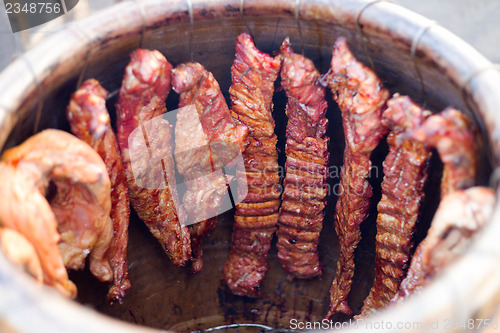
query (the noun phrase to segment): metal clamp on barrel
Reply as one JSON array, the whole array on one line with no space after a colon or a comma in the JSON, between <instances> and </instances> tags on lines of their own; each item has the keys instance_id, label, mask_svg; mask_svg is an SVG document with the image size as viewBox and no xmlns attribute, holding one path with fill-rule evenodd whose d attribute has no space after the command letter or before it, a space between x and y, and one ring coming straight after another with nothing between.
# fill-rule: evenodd
<instances>
[{"instance_id":1,"label":"metal clamp on barrel","mask_svg":"<svg viewBox=\"0 0 500 333\"><path fill-rule=\"evenodd\" d=\"M428 24L420 28L420 29L415 35L412 42L410 50L410 56L414 64L415 69L419 82L421 89L424 102L422 106L425 107L427 103L427 95L424 82L423 77L417 62L416 55L417 50L420 42L422 38L429 30L431 28L439 24L435 21L430 21Z\"/></svg>"},{"instance_id":2,"label":"metal clamp on barrel","mask_svg":"<svg viewBox=\"0 0 500 333\"><path fill-rule=\"evenodd\" d=\"M371 2L369 2L364 6L362 7L356 16L355 27L356 27L356 31L362 43L363 47L364 50L367 56L371 69L374 70L374 63L372 58L368 50L368 46L366 42L366 38L362 32L362 28L360 23L361 17L365 10L374 5L375 4L383 2L396 3L394 0L375 0Z\"/></svg>"},{"instance_id":3,"label":"metal clamp on barrel","mask_svg":"<svg viewBox=\"0 0 500 333\"><path fill-rule=\"evenodd\" d=\"M82 37L84 44L90 46L97 38L94 34L86 29L77 21L73 21L70 25L70 28L78 37ZM77 80L76 89L78 89L83 81L92 53L96 48L92 47L88 47L84 59L84 63L81 70Z\"/></svg>"},{"instance_id":4,"label":"metal clamp on barrel","mask_svg":"<svg viewBox=\"0 0 500 333\"><path fill-rule=\"evenodd\" d=\"M142 48L143 48L144 35L147 27L146 12L145 14L144 8L140 1L141 0L134 0L133 2L138 6L140 14L141 14L142 25L140 38L139 47Z\"/></svg>"}]
</instances>

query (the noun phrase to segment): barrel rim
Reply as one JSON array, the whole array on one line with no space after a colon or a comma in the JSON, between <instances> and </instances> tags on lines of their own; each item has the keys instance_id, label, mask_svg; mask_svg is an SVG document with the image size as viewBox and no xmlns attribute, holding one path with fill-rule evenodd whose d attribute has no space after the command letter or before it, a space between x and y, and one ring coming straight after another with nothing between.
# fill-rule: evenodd
<instances>
[{"instance_id":1,"label":"barrel rim","mask_svg":"<svg viewBox=\"0 0 500 333\"><path fill-rule=\"evenodd\" d=\"M169 0L144 0L118 3L81 20L69 24L59 32L53 34L11 63L0 75L0 145L3 145L18 118L17 111L21 105L38 94L54 71L63 65L65 69L75 64L108 39L126 36L136 36L149 29L176 22L189 22L191 16L192 20L213 19L223 16L235 16L255 17L264 13L301 20L332 21L351 29L357 29L365 36L397 40L409 52L422 55L441 66L455 85L461 89L464 98L480 115L491 143L492 154L495 168L499 167L500 149L500 76L493 64L468 44L450 32L431 21L396 4L387 1L351 0L316 0L300 2L259 0L248 2L240 0L214 0L207 2L200 0ZM491 298L491 290L500 290L500 247L495 235L500 235L500 205L497 204L491 221L475 240L470 250L450 267L420 294L413 297L399 306L382 311L368 320L375 322L399 322L426 321L430 318L467 318L477 312ZM37 324L50 325L53 331L75 329L86 331L105 332L112 328L134 332L155 330L143 327L139 328L99 314L60 297L45 287L38 286L20 273L0 255L0 280L7 282L0 284L0 291L5 302L0 303L0 313L7 324L26 332L33 331L38 328ZM19 292L31 301L28 307L14 296ZM463 301L469 302L467 311L459 303ZM28 315L35 319L31 322L24 319ZM19 313L12 312L22 307L23 311ZM65 44L59 49L54 46L61 46L61 39ZM416 308L422 311L415 314ZM394 328L385 331L398 331ZM121 19L116 19L118 12ZM471 286L478 287L472 291Z\"/></svg>"}]
</instances>

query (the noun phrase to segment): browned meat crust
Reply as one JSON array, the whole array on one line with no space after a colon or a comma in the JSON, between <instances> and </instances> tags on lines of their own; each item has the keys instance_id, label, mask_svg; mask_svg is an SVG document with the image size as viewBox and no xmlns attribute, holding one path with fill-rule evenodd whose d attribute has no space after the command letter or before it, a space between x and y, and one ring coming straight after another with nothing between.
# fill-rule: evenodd
<instances>
[{"instance_id":1,"label":"browned meat crust","mask_svg":"<svg viewBox=\"0 0 500 333\"><path fill-rule=\"evenodd\" d=\"M419 244L412 258L408 274L401 284L400 288L393 301L397 302L422 289L437 273L441 271L456 258L465 252L472 238L486 223L491 215L495 201L494 191L488 188L480 187L473 187L466 190L458 190L443 197L425 239Z\"/></svg>"},{"instance_id":2,"label":"browned meat crust","mask_svg":"<svg viewBox=\"0 0 500 333\"><path fill-rule=\"evenodd\" d=\"M387 305L397 292L400 284L405 275L409 262L410 253L413 247L413 237L420 208L420 204L424 197L423 188L427 178L427 171L431 152L429 147L406 136L406 131L419 127L430 113L413 103L408 96L395 96L387 102L388 107L383 114L385 124L392 130L387 139L390 150L383 164L384 172L384 179L382 183L382 197L378 205L376 248L376 259L375 280L370 292L363 305L361 316L365 316Z\"/></svg>"},{"instance_id":3,"label":"browned meat crust","mask_svg":"<svg viewBox=\"0 0 500 333\"><path fill-rule=\"evenodd\" d=\"M166 112L165 101L171 87L170 77L172 65L157 51L139 49L131 54L131 61L126 68L117 104L117 118L118 140L120 145L132 206L154 236L162 246L169 257L175 265L184 265L191 257L190 233L187 227L182 225L183 217L182 212L179 208L175 183L174 164L171 143L171 135L170 124L160 116ZM129 138L135 145L129 147ZM142 139L143 145L137 145Z\"/></svg>"},{"instance_id":4,"label":"browned meat crust","mask_svg":"<svg viewBox=\"0 0 500 333\"><path fill-rule=\"evenodd\" d=\"M283 59L281 71L281 83L286 92L288 100L286 111L288 122L286 134L287 140L286 149L287 161L285 165L286 176L284 182L284 189L277 232L278 259L287 273L289 279L298 278L311 278L322 274L317 249L324 216L325 198L327 193L326 184L328 172L328 138L325 134L328 122L325 116L327 105L325 98L325 89L316 83L320 75L311 60L301 55L295 54L287 38L282 44L280 52ZM314 156L317 163L313 162L310 156ZM303 151L298 148L304 146ZM302 199L307 196L307 200Z\"/></svg>"},{"instance_id":5,"label":"browned meat crust","mask_svg":"<svg viewBox=\"0 0 500 333\"><path fill-rule=\"evenodd\" d=\"M223 197L227 192L227 181L221 169L226 163L230 163L247 145L248 128L234 122L217 82L211 72L205 70L201 64L195 63L180 64L172 73L172 84L175 91L180 94L179 108L175 132L176 141L175 156L179 172L189 181L183 203L190 225L192 252L193 272L198 273L203 268L201 244L203 240L215 227L216 217ZM207 215L211 218L204 219Z\"/></svg>"},{"instance_id":6,"label":"browned meat crust","mask_svg":"<svg viewBox=\"0 0 500 333\"><path fill-rule=\"evenodd\" d=\"M335 217L335 227L340 245L340 254L337 264L337 271L330 292L331 305L327 318L339 311L349 314L353 313L347 303L347 298L351 288L352 278L354 271L354 251L361 238L360 225L368 215L372 189L367 179L371 166L370 155L386 132L386 128L382 124L382 109L389 95L388 91L384 88L374 72L356 60L348 48L345 39L339 38L335 44L330 69L325 78L341 111L345 137L344 164L341 172L340 193L337 203Z\"/></svg>"},{"instance_id":7,"label":"browned meat crust","mask_svg":"<svg viewBox=\"0 0 500 333\"><path fill-rule=\"evenodd\" d=\"M278 219L278 213L281 188L279 181L279 168L277 160L278 156L276 148L277 138L274 132L275 125L272 114L272 98L274 90L274 83L279 72L281 61L279 57L275 58L263 53L256 48L249 34L241 34L236 41L236 49L235 60L231 70L233 84L230 89L230 93L232 105L232 117L249 127L248 148L244 153L245 173L236 175L240 179L246 179L248 188L248 194L244 200L236 206L235 222L230 253L224 266L222 280L234 294L255 297L259 296L259 286L268 268L268 252Z\"/></svg>"},{"instance_id":8,"label":"browned meat crust","mask_svg":"<svg viewBox=\"0 0 500 333\"><path fill-rule=\"evenodd\" d=\"M423 125L411 132L411 136L415 139L428 145L436 148L444 165L443 174L441 185L441 198L454 191L460 189L465 189L474 185L478 166L478 160L476 136L477 129L466 115L453 108L449 107L441 112L427 118Z\"/></svg>"},{"instance_id":9,"label":"browned meat crust","mask_svg":"<svg viewBox=\"0 0 500 333\"><path fill-rule=\"evenodd\" d=\"M127 257L128 229L130 214L130 202L126 180L117 139L111 126L108 112L105 103L105 99L108 93L95 79L89 79L83 83L79 89L72 96L66 112L72 133L92 147L101 157L106 165L111 184L111 209L110 216L113 222L114 234L108 256L113 271L114 279L113 285L108 292L108 301L112 303L116 301L121 301L131 284L128 278L128 262Z\"/></svg>"},{"instance_id":10,"label":"browned meat crust","mask_svg":"<svg viewBox=\"0 0 500 333\"><path fill-rule=\"evenodd\" d=\"M463 251L472 236L487 220L489 208L493 195L489 189L474 188L469 191L461 191L474 185L477 169L478 161L476 139L476 129L469 118L457 110L450 107L427 118L421 126L413 130L408 131L411 137L423 143L436 148L444 165L441 186L441 195L442 199L426 237L417 248L413 257L406 277L402 282L395 300L404 298L424 286L435 274Z\"/></svg>"}]
</instances>

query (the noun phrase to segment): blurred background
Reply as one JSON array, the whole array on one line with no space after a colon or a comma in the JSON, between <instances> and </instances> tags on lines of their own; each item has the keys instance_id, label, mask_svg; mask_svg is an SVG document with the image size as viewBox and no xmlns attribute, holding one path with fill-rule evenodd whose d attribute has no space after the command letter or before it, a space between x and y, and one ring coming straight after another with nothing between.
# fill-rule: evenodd
<instances>
[{"instance_id":1,"label":"blurred background","mask_svg":"<svg viewBox=\"0 0 500 333\"><path fill-rule=\"evenodd\" d=\"M396 0L395 2L428 18L436 21L469 43L491 61L495 63L500 63L500 18L500 0ZM58 30L67 22L87 16L93 12L123 0L80 0L74 9L54 20L40 26L12 34L5 8L5 0L0 0L2 4L0 11L0 71L4 68L17 56L37 43L41 38Z\"/></svg>"}]
</instances>

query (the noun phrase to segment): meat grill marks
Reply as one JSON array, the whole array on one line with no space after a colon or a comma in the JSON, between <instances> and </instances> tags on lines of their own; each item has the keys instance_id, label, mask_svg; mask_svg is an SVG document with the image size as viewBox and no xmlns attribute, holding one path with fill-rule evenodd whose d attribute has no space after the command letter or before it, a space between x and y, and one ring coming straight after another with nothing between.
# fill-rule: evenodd
<instances>
[{"instance_id":1,"label":"meat grill marks","mask_svg":"<svg viewBox=\"0 0 500 333\"><path fill-rule=\"evenodd\" d=\"M419 127L409 132L413 138L423 143L436 148L444 165L441 183L441 195L442 199L426 237L418 246L412 258L408 274L402 282L395 301L405 298L425 285L439 270L443 268L463 251L473 234L485 224L489 214L494 196L489 189L478 188L462 191L474 185L478 164L476 138L476 130L469 118L457 110L450 107L439 113L431 116Z\"/></svg>"},{"instance_id":2,"label":"meat grill marks","mask_svg":"<svg viewBox=\"0 0 500 333\"><path fill-rule=\"evenodd\" d=\"M278 224L277 237L278 259L287 273L289 279L298 278L311 278L321 274L321 267L317 250L324 217L325 198L327 193L326 184L328 172L327 166L329 157L328 148L328 138L325 134L328 122L325 116L327 105L325 98L325 88L315 84L320 75L310 60L301 55L294 54L288 38L282 44L280 52L283 60L281 71L281 83L285 90L288 100L286 111L288 117L286 152L287 160L285 167L286 174Z\"/></svg>"},{"instance_id":3,"label":"meat grill marks","mask_svg":"<svg viewBox=\"0 0 500 333\"><path fill-rule=\"evenodd\" d=\"M361 238L360 225L368 215L372 190L371 186L367 180L371 167L370 155L386 132L386 128L382 123L382 109L389 95L388 91L384 88L375 73L356 60L348 48L345 39L339 38L335 44L331 64L331 68L324 78L342 112L342 120L345 137L344 164L341 172L340 193L336 206L335 219L335 228L339 239L340 249L340 254L337 264L337 271L330 290L331 305L327 318L339 311L349 314L353 313L347 303L347 298L350 291L354 272L354 251Z\"/></svg>"},{"instance_id":4,"label":"meat grill marks","mask_svg":"<svg viewBox=\"0 0 500 333\"><path fill-rule=\"evenodd\" d=\"M113 235L113 225L109 216L111 207L110 190L110 182L104 163L98 154L88 145L68 133L58 130L49 129L32 136L20 145L5 152L0 163L0 178L2 182L0 189L0 225L22 234L33 246L37 254L41 265L44 283L53 286L63 294L72 298L76 296L76 287L69 279L65 268L78 270L83 268L88 256L91 273L102 282L110 282L113 278L113 273L108 260L108 253Z\"/></svg>"},{"instance_id":5,"label":"meat grill marks","mask_svg":"<svg viewBox=\"0 0 500 333\"><path fill-rule=\"evenodd\" d=\"M478 166L478 148L476 142L476 129L471 120L464 114L453 108L449 107L441 112L433 115L427 118L423 125L410 132L410 135L415 139L437 149L440 157L444 165L441 186L441 197L444 198L447 194L460 189L465 189L474 185Z\"/></svg>"},{"instance_id":6,"label":"meat grill marks","mask_svg":"<svg viewBox=\"0 0 500 333\"><path fill-rule=\"evenodd\" d=\"M384 174L384 179L382 183L382 197L378 205L376 248L376 257L375 280L368 296L364 301L361 316L365 316L387 305L397 292L400 284L405 275L413 245L413 237L420 208L420 204L425 196L423 190L427 177L427 172L431 151L427 146L408 137L405 132L419 127L430 113L415 105L408 96L395 96L387 102L388 108L383 112L384 124L392 130L387 139L389 147L389 152L383 164Z\"/></svg>"},{"instance_id":7,"label":"meat grill marks","mask_svg":"<svg viewBox=\"0 0 500 333\"><path fill-rule=\"evenodd\" d=\"M232 116L249 128L248 147L243 155L246 172L237 174L239 180L246 179L248 192L244 200L237 204L231 249L227 260L224 266L222 279L232 292L237 295L253 297L259 296L259 286L268 268L268 253L278 220L278 211L280 204L281 187L279 177L278 155L276 148L277 138L274 132L275 123L272 114L272 98L274 91L274 83L278 75L281 63L280 57L274 58L257 50L249 34L242 34L237 38L236 45L235 60L231 69L232 81L230 92L232 107Z\"/></svg>"},{"instance_id":8,"label":"meat grill marks","mask_svg":"<svg viewBox=\"0 0 500 333\"><path fill-rule=\"evenodd\" d=\"M440 271L456 258L465 252L473 236L485 225L493 211L495 199L494 191L488 188L480 187L473 187L466 190L457 190L442 198L426 237L418 246L412 258L408 273L393 301L397 302L422 289Z\"/></svg>"},{"instance_id":9,"label":"meat grill marks","mask_svg":"<svg viewBox=\"0 0 500 333\"><path fill-rule=\"evenodd\" d=\"M106 166L111 183L111 209L110 216L113 223L114 236L112 240L108 258L113 270L114 282L108 293L108 299L111 303L121 300L125 295L126 290L130 289L130 282L128 278L128 262L127 257L128 229L130 214L130 202L126 180L117 139L111 126L108 112L105 103L105 99L108 93L96 80L91 79L84 82L81 86L72 96L66 112L67 118L70 123L72 133L92 147L102 158Z\"/></svg>"},{"instance_id":10,"label":"meat grill marks","mask_svg":"<svg viewBox=\"0 0 500 333\"><path fill-rule=\"evenodd\" d=\"M183 205L188 215L189 226L191 237L193 270L196 274L203 268L201 245L202 241L215 227L216 219L223 196L226 195L228 186L226 177L222 171L222 167L233 160L240 152L245 150L247 144L248 128L234 122L217 82L212 74L199 63L189 63L180 65L172 71L172 84L175 91L180 94L179 108L175 130L176 143L175 156L178 169L188 182L186 192L184 196Z\"/></svg>"},{"instance_id":11,"label":"meat grill marks","mask_svg":"<svg viewBox=\"0 0 500 333\"><path fill-rule=\"evenodd\" d=\"M118 139L120 146L132 205L139 216L162 246L173 263L178 266L186 264L191 256L190 234L188 228L182 225L183 215L179 207L175 184L174 164L171 143L171 135L170 124L160 116L166 112L165 101L171 87L170 79L172 67L170 63L157 51L138 49L131 56L131 61L126 68L117 104L117 117ZM145 142L145 146L137 145L141 138ZM134 133L139 135L129 138Z\"/></svg>"}]
</instances>

